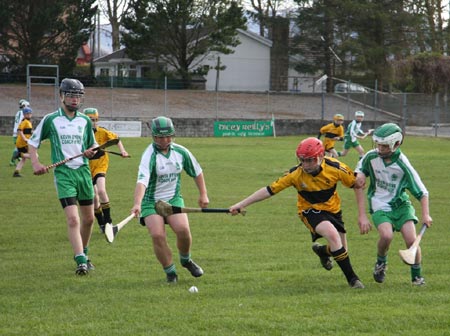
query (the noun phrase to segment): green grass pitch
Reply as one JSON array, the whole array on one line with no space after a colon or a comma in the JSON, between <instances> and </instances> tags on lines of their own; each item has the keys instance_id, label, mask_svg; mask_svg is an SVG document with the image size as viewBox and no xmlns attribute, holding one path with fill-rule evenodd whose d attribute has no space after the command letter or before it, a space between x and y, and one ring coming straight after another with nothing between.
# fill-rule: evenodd
<instances>
[{"instance_id":1,"label":"green grass pitch","mask_svg":"<svg viewBox=\"0 0 450 336\"><path fill-rule=\"evenodd\" d=\"M63 212L56 197L52 174L33 176L30 163L25 166L22 179L12 178L13 168L7 165L13 148L11 137L0 137L1 168L0 173L0 260L1 266L0 335L336 335L444 335L449 333L449 226L448 139L407 137L402 148L418 171L430 192L430 206L434 224L426 233L421 244L423 251L423 271L427 284L422 288L411 287L409 268L401 262L397 251L405 248L400 235L396 233L389 255L389 268L385 284L376 284L371 277L376 255L377 232L361 236L357 227L357 214L353 191L339 187L343 203L343 213L348 231L349 251L354 268L366 286L365 290L353 290L348 287L343 275L337 266L330 272L325 271L311 250L310 235L296 215L296 191L287 190L272 198L249 207L245 217L222 214L189 214L193 237L192 258L205 269L204 277L195 279L179 265L173 233L168 229L169 242L173 250L180 281L176 286L167 286L162 270L153 253L150 239L146 229L133 220L119 234L113 244L107 243L95 223L89 254L97 268L84 278L76 275ZM269 138L176 138L177 142L188 147L196 156L204 169L211 207L228 207L259 188L268 184L296 163L295 152L297 144L306 136ZM117 223L128 215L132 205L138 164L143 151L151 138L123 138L124 145L133 158L127 159L111 156L107 183L112 209L113 220ZM187 206L196 207L198 194L193 179L183 176L183 192ZM43 143L39 153L42 163L50 163L49 143ZM342 160L354 168L357 160L356 152L352 151ZM187 290L194 284L200 291L194 295ZM366 150L373 146L367 138L363 143ZM416 208L420 217L420 208L415 200Z\"/></svg>"}]
</instances>

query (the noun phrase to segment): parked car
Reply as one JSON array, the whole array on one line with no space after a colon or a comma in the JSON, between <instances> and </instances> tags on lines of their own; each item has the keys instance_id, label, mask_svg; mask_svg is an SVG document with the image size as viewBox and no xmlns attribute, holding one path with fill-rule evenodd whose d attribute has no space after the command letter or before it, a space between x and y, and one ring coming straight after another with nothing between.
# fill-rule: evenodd
<instances>
[{"instance_id":1,"label":"parked car","mask_svg":"<svg viewBox=\"0 0 450 336\"><path fill-rule=\"evenodd\" d=\"M333 90L337 93L348 93L346 92L355 93L368 93L368 90L363 86L358 84L352 83L347 83L343 82L345 83L339 83L335 85L335 90Z\"/></svg>"}]
</instances>

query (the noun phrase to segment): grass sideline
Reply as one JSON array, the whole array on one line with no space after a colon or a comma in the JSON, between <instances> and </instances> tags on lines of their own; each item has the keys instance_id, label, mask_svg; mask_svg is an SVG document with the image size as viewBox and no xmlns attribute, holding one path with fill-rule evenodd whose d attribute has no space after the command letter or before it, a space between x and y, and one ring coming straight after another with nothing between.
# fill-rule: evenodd
<instances>
[{"instance_id":1,"label":"grass sideline","mask_svg":"<svg viewBox=\"0 0 450 336\"><path fill-rule=\"evenodd\" d=\"M173 250L180 280L177 286L166 286L164 275L152 252L151 242L146 229L133 220L120 233L113 244L108 244L95 225L90 247L90 255L97 269L86 277L76 277L63 213L57 200L51 174L33 177L29 161L25 166L22 179L12 178L13 168L7 165L13 147L10 137L2 136L0 140L1 164L0 174L1 266L0 335L337 335L443 335L448 333L448 309L450 302L448 291L448 183L441 177L447 170L447 160L443 155L450 147L447 139L407 137L402 148L418 171L431 194L430 206L434 224L423 238L425 288L417 288L410 285L409 268L401 262L397 250L405 248L398 233L394 238L389 257L389 269L385 283L381 285L374 282L371 274L376 254L376 231L361 237L356 224L357 215L353 191L340 187L352 263L366 286L364 290L350 290L338 266L330 272L325 271L312 251L309 233L296 215L295 190L287 190L273 198L249 207L245 217L222 214L190 214L193 237L193 258L206 270L203 277L194 279L179 265L172 232L168 232L170 244ZM188 147L198 158L205 172L211 207L227 207L275 179L295 163L295 148L302 137L280 137L276 138L177 138L177 142ZM107 182L114 221L118 222L129 214L140 156L150 138L123 138L124 145L133 158L127 160L112 156ZM196 206L197 192L193 181L185 175L183 185L186 206ZM41 162L50 164L48 143L43 143L40 152ZM342 160L353 167L357 160L355 150ZM200 289L198 294L189 293L188 288L194 284ZM363 143L366 150L372 146L367 138Z\"/></svg>"}]
</instances>

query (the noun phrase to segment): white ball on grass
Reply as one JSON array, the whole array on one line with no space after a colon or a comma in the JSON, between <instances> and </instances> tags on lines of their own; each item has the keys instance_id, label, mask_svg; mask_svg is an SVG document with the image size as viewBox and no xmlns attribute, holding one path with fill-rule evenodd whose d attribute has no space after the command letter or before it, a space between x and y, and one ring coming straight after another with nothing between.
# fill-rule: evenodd
<instances>
[{"instance_id":1,"label":"white ball on grass","mask_svg":"<svg viewBox=\"0 0 450 336\"><path fill-rule=\"evenodd\" d=\"M198 293L198 288L196 286L192 286L189 288L189 292L192 293Z\"/></svg>"}]
</instances>

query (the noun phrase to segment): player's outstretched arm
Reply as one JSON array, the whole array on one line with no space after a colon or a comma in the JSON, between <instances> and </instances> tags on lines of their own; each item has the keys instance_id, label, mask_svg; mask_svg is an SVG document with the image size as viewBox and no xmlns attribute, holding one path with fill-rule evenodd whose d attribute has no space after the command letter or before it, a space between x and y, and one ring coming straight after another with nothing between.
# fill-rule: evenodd
<instances>
[{"instance_id":1,"label":"player's outstretched arm","mask_svg":"<svg viewBox=\"0 0 450 336\"><path fill-rule=\"evenodd\" d=\"M254 193L243 200L230 207L229 209L232 214L232 215L236 215L245 210L245 207L268 198L272 195L268 192L267 187L263 187L255 192Z\"/></svg>"}]
</instances>

